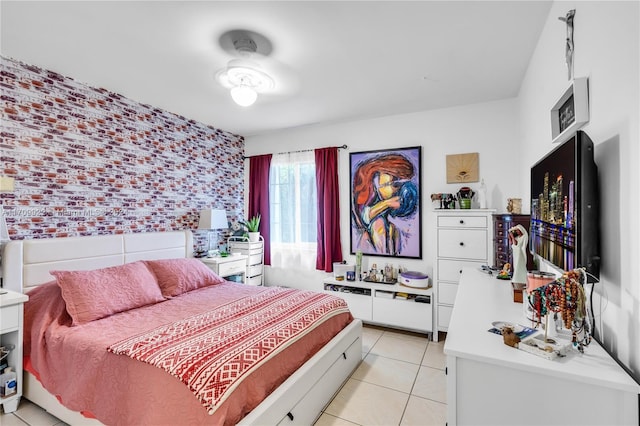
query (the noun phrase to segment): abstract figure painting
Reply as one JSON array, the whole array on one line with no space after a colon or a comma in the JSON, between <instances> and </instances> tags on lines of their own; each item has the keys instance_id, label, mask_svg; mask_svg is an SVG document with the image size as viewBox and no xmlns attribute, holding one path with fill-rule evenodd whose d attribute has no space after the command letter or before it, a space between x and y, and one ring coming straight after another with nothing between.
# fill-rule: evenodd
<instances>
[{"instance_id":1,"label":"abstract figure painting","mask_svg":"<svg viewBox=\"0 0 640 426\"><path fill-rule=\"evenodd\" d=\"M350 153L351 253L361 252L365 255L388 256L422 259L421 238L421 147L411 147L385 150Z\"/></svg>"}]
</instances>

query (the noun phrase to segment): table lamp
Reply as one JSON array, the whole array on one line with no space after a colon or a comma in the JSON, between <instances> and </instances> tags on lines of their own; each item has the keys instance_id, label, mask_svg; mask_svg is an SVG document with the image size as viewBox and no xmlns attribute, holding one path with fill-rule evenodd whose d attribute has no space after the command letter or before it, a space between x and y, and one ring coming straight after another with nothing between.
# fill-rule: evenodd
<instances>
[{"instance_id":1,"label":"table lamp","mask_svg":"<svg viewBox=\"0 0 640 426\"><path fill-rule=\"evenodd\" d=\"M228 222L225 209L205 209L200 211L200 215L198 229L205 230L213 230L228 229ZM207 236L207 249L208 255L212 255L210 234L208 231Z\"/></svg>"}]
</instances>

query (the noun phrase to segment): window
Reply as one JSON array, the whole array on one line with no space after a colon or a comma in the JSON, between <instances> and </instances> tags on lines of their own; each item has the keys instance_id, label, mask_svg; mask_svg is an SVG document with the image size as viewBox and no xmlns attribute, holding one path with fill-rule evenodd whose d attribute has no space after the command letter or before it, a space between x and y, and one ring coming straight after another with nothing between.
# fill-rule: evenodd
<instances>
[{"instance_id":1,"label":"window","mask_svg":"<svg viewBox=\"0 0 640 426\"><path fill-rule=\"evenodd\" d=\"M276 267L315 270L317 245L317 204L314 151L297 153L281 154L274 155L271 162L270 179L270 216L271 250L271 266Z\"/></svg>"}]
</instances>

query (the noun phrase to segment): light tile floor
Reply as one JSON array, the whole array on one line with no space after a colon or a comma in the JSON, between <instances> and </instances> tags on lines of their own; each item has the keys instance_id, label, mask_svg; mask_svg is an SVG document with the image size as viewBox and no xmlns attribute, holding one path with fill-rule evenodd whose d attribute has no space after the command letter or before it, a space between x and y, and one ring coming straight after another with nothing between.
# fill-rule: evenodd
<instances>
[{"instance_id":1,"label":"light tile floor","mask_svg":"<svg viewBox=\"0 0 640 426\"><path fill-rule=\"evenodd\" d=\"M422 335L387 329L365 326L363 330L363 360L314 425L318 426L377 425L446 425L446 398L444 339L434 343Z\"/></svg>"},{"instance_id":2,"label":"light tile floor","mask_svg":"<svg viewBox=\"0 0 640 426\"><path fill-rule=\"evenodd\" d=\"M445 358L443 351L444 341L434 342L429 340L423 335L369 326L363 328L363 360L317 421L314 426L393 425L444 425L446 421L446 409ZM64 426L65 424L30 402L23 399L18 410L14 414L0 414L0 425L5 426Z\"/></svg>"}]
</instances>

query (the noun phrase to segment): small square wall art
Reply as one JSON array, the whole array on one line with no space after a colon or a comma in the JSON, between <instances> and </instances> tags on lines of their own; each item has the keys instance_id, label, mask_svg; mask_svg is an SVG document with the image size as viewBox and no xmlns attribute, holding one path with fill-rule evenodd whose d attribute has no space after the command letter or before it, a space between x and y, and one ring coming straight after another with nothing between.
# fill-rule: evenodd
<instances>
[{"instance_id":1,"label":"small square wall art","mask_svg":"<svg viewBox=\"0 0 640 426\"><path fill-rule=\"evenodd\" d=\"M479 153L466 153L462 154L446 155L446 165L447 183L464 183L479 182Z\"/></svg>"}]
</instances>

